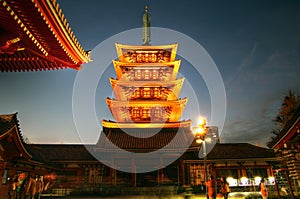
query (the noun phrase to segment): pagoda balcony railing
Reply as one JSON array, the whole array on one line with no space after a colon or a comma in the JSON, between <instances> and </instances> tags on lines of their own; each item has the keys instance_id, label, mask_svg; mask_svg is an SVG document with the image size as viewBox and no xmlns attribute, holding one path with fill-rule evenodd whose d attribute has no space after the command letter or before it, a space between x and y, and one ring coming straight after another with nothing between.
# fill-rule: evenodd
<instances>
[{"instance_id":1,"label":"pagoda balcony railing","mask_svg":"<svg viewBox=\"0 0 300 199\"><path fill-rule=\"evenodd\" d=\"M130 45L116 44L116 48L118 56L118 59L123 62L134 63L150 63L167 62L171 62L175 60L177 48L177 44L164 45L160 46L147 46L147 48L144 47L146 46L134 46Z\"/></svg>"},{"instance_id":2,"label":"pagoda balcony railing","mask_svg":"<svg viewBox=\"0 0 300 199\"><path fill-rule=\"evenodd\" d=\"M177 60L177 61L164 64L157 63L147 64L136 64L126 63L115 61L113 61L114 67L115 67L116 75L118 80L127 81L171 81L176 79L180 65L180 60Z\"/></svg>"}]
</instances>

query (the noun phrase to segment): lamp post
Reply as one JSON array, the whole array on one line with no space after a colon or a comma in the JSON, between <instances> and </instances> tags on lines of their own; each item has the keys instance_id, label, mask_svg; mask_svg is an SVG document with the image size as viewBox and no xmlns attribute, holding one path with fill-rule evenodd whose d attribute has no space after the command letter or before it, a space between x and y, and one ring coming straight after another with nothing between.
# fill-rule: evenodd
<instances>
[{"instance_id":1,"label":"lamp post","mask_svg":"<svg viewBox=\"0 0 300 199\"><path fill-rule=\"evenodd\" d=\"M208 129L208 127L206 125L206 119L202 118L200 118L196 127L195 128L194 126L192 131L195 137L195 139L196 143L201 144L202 142L203 151L204 169L204 178L205 184L207 181L207 159L206 144L205 139ZM206 196L207 194L207 186L205 186L206 188Z\"/></svg>"}]
</instances>

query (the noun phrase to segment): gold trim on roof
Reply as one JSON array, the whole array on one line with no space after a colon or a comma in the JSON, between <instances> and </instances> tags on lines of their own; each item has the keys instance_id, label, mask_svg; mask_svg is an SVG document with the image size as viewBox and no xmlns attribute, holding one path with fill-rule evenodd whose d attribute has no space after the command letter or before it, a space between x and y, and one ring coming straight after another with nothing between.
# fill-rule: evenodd
<instances>
[{"instance_id":1,"label":"gold trim on roof","mask_svg":"<svg viewBox=\"0 0 300 199\"><path fill-rule=\"evenodd\" d=\"M144 128L176 128L185 127L190 128L192 122L189 120L177 122L169 123L119 123L111 121L103 120L102 121L102 126L106 128Z\"/></svg>"},{"instance_id":2,"label":"gold trim on roof","mask_svg":"<svg viewBox=\"0 0 300 199\"><path fill-rule=\"evenodd\" d=\"M37 8L38 12L40 12L43 19L51 30L63 49L72 61L76 64L87 63L91 60L89 56L89 53L85 52L77 40L69 25L66 20L66 19L62 13L62 11L59 7L58 3L55 2L57 1L45 0L45 1L49 8L50 8L51 12L55 18L55 19L58 24L53 24L49 24L49 21L48 16L44 16L45 10L43 14L42 9L42 8L39 1L35 0L32 0L33 2ZM58 37L59 34L53 29L53 27L55 25L59 26L54 28L60 28L58 29L64 33L60 36L64 36L64 38ZM66 42L61 39L66 39L68 43L64 43ZM70 45L66 50L66 45Z\"/></svg>"},{"instance_id":3,"label":"gold trim on roof","mask_svg":"<svg viewBox=\"0 0 300 199\"><path fill-rule=\"evenodd\" d=\"M116 43L117 44L115 44L118 57L119 60L123 62L125 62L124 57L123 55L130 51L157 51L161 50L164 51L168 51L171 53L170 58L170 62L172 62L175 60L176 56L177 49L178 45L177 43L173 44L163 45L146 45L142 46L132 45L128 45Z\"/></svg>"}]
</instances>

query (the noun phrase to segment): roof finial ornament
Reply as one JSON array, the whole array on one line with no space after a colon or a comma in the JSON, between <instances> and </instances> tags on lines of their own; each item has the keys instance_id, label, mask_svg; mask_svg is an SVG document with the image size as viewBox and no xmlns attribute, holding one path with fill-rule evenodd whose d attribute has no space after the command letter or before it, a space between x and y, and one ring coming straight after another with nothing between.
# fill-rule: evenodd
<instances>
[{"instance_id":1,"label":"roof finial ornament","mask_svg":"<svg viewBox=\"0 0 300 199\"><path fill-rule=\"evenodd\" d=\"M146 45L150 45L151 38L150 25L150 16L148 6L145 6L145 14L143 16L143 44Z\"/></svg>"}]
</instances>

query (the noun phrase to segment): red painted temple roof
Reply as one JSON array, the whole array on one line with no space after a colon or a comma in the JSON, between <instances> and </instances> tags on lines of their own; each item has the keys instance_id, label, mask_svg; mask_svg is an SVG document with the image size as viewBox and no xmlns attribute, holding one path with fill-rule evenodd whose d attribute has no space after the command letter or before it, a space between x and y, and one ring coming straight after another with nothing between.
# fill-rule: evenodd
<instances>
[{"instance_id":1,"label":"red painted temple roof","mask_svg":"<svg viewBox=\"0 0 300 199\"><path fill-rule=\"evenodd\" d=\"M90 61L89 52L84 51L84 50L78 42L75 36L65 18L61 10L55 0L6 0L0 2L0 71L12 72L19 71L53 70L57 69L72 68L77 70L81 69L81 65Z\"/></svg>"},{"instance_id":2,"label":"red painted temple roof","mask_svg":"<svg viewBox=\"0 0 300 199\"><path fill-rule=\"evenodd\" d=\"M272 148L277 150L284 146L284 144L290 141L297 140L298 144L299 142L300 133L299 135L300 123L300 106L296 111L293 117L285 126L273 140L268 143L268 147Z\"/></svg>"},{"instance_id":3,"label":"red painted temple roof","mask_svg":"<svg viewBox=\"0 0 300 199\"><path fill-rule=\"evenodd\" d=\"M14 156L19 157L17 156L28 158L30 159L32 157L30 153L27 150L25 146L26 145L20 132L19 126L19 122L17 119L17 113L13 114L0 115L0 144L3 150L7 153L5 156L6 159L10 159L14 157Z\"/></svg>"}]
</instances>

